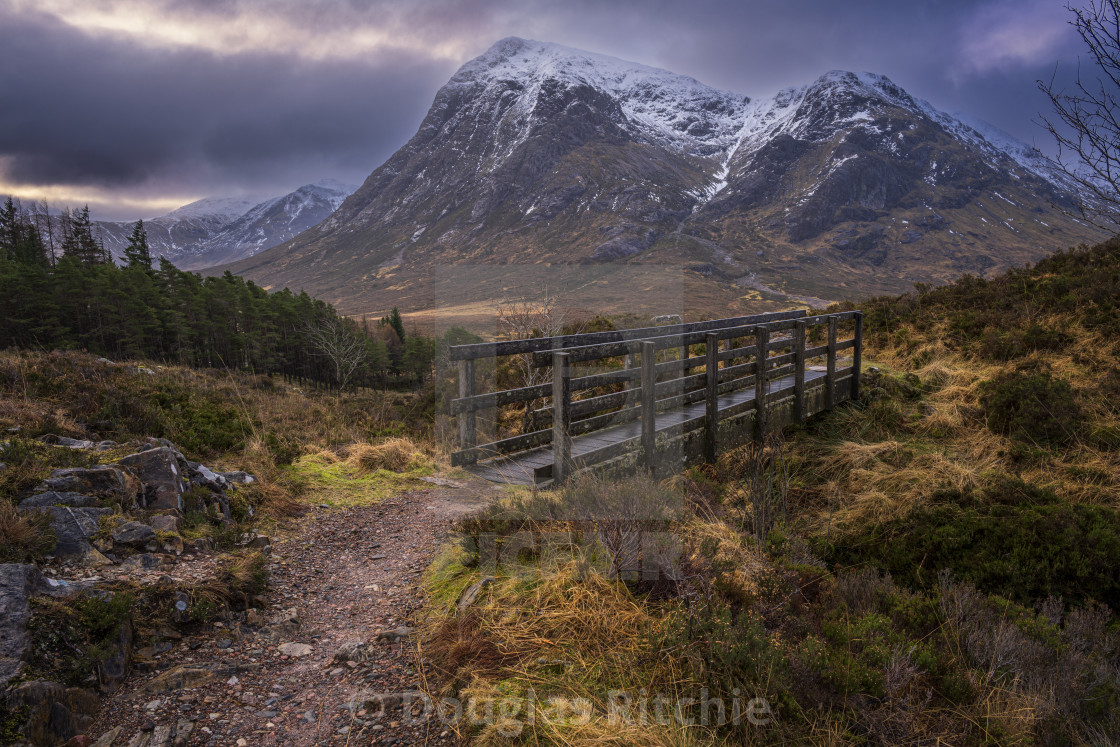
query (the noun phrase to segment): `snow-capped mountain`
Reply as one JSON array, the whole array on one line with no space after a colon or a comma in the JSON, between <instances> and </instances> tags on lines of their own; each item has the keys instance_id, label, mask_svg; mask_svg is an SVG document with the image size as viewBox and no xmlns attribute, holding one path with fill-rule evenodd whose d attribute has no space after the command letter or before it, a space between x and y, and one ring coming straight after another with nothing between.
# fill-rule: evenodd
<instances>
[{"instance_id":1,"label":"snow-capped mountain","mask_svg":"<svg viewBox=\"0 0 1120 747\"><path fill-rule=\"evenodd\" d=\"M987 273L1096 237L1091 229L1061 212L1077 199L1055 163L990 125L945 114L879 75L833 71L808 84L759 99L711 88L687 76L553 44L508 38L466 64L440 89L418 132L326 220L293 240L230 267L266 285L301 287L354 312L396 304L406 309L429 306L432 268L471 264L673 264L692 268L707 297L733 308L749 297L777 300L783 294L832 298L909 289L914 281L937 282L968 272Z\"/></svg>"},{"instance_id":2,"label":"snow-capped mountain","mask_svg":"<svg viewBox=\"0 0 1120 747\"><path fill-rule=\"evenodd\" d=\"M245 258L283 242L314 226L333 212L356 187L329 179L301 187L286 195L266 199L254 198L206 198L181 207L144 224L154 256L165 257L181 269L196 270ZM126 244L134 224L123 222L103 222L98 224L106 246L119 258Z\"/></svg>"}]
</instances>

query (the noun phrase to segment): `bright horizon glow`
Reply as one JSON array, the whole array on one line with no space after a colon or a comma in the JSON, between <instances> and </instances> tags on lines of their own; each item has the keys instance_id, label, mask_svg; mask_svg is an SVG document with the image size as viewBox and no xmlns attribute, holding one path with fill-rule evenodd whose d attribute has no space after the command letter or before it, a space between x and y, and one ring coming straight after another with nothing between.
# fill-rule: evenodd
<instances>
[{"instance_id":1,"label":"bright horizon glow","mask_svg":"<svg viewBox=\"0 0 1120 747\"><path fill-rule=\"evenodd\" d=\"M28 208L31 203L46 200L52 212L65 208L78 209L89 204L92 219L116 222L133 222L138 219L149 220L166 214L178 208L208 196L199 194L162 197L133 196L117 191L78 186L16 184L0 181L0 195L17 198Z\"/></svg>"},{"instance_id":2,"label":"bright horizon glow","mask_svg":"<svg viewBox=\"0 0 1120 747\"><path fill-rule=\"evenodd\" d=\"M459 62L473 45L471 41L449 38L434 44L404 27L393 15L385 14L385 26L377 27L358 22L352 24L340 23L328 30L301 24L282 15L241 12L232 19L190 15L126 0L119 2L97 4L70 0L15 0L16 10L48 15L60 22L92 35L118 35L145 46L172 46L199 49L222 57L254 52L281 53L316 61L335 59L356 59L377 54L411 51L436 59Z\"/></svg>"}]
</instances>

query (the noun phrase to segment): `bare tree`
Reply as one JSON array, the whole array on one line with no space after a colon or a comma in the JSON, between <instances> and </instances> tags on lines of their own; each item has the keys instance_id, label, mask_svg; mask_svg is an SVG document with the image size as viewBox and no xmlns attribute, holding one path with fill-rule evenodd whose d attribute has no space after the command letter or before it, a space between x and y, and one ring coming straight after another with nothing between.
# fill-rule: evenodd
<instances>
[{"instance_id":1,"label":"bare tree","mask_svg":"<svg viewBox=\"0 0 1120 747\"><path fill-rule=\"evenodd\" d=\"M302 329L311 343L321 356L328 358L334 370L335 379L340 391L346 388L353 376L366 361L369 353L367 339L350 323L340 317L323 317L314 322L307 322Z\"/></svg>"},{"instance_id":2,"label":"bare tree","mask_svg":"<svg viewBox=\"0 0 1120 747\"><path fill-rule=\"evenodd\" d=\"M558 336L562 333L566 314L558 307L558 299L546 291L542 298L536 299L525 297L500 301L497 308L497 321L499 334L509 339L523 339ZM552 381L552 367L534 367L532 354L528 353L512 358L518 386L525 387L533 386ZM521 431L527 433L539 430L538 418L533 414L545 400L537 399L526 403Z\"/></svg>"},{"instance_id":3,"label":"bare tree","mask_svg":"<svg viewBox=\"0 0 1120 747\"><path fill-rule=\"evenodd\" d=\"M1092 69L1085 69L1079 64L1076 79L1071 88L1058 87L1056 72L1049 82L1038 81L1038 86L1050 98L1055 117L1043 118L1043 123L1056 140L1059 148L1058 160L1064 170L1084 191L1085 196L1080 205L1081 214L1095 226L1112 232L1120 228L1120 117L1116 108L1120 100L1120 0L1091 0L1085 8L1065 6L1074 16L1070 22L1077 30L1088 49Z\"/></svg>"}]
</instances>

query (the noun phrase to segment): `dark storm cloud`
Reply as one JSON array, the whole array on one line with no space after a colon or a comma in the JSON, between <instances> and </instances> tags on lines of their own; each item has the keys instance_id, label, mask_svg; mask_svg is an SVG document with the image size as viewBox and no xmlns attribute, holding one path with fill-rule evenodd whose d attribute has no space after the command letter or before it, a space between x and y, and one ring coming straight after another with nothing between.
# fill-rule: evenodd
<instances>
[{"instance_id":1,"label":"dark storm cloud","mask_svg":"<svg viewBox=\"0 0 1120 747\"><path fill-rule=\"evenodd\" d=\"M219 194L245 190L276 192L326 175L358 182L411 136L436 91L457 66L507 34L552 41L670 69L748 96L766 96L785 86L802 85L833 68L879 72L943 109L969 112L1049 150L1048 137L1032 122L1047 105L1033 81L1048 77L1059 58L1071 72L1080 42L1067 26L1069 14L1056 0L866 0L837 3L833 0L613 0L43 0L0 0L0 182L40 185L87 185L133 194Z\"/></svg>"},{"instance_id":2,"label":"dark storm cloud","mask_svg":"<svg viewBox=\"0 0 1120 747\"><path fill-rule=\"evenodd\" d=\"M693 76L708 84L753 96L767 96L786 86L804 85L830 69L878 72L891 78L914 94L944 109L967 111L1028 140L1044 133L1031 122L1046 105L1034 82L1049 77L1057 60L1064 59L1070 72L1080 42L1067 24L1070 14L1059 0L936 0L836 2L832 0L795 0L764 2L648 0L640 5L612 3L607 10L592 0L574 0L565 16L540 22L552 26L553 35L616 55L633 58Z\"/></svg>"},{"instance_id":3,"label":"dark storm cloud","mask_svg":"<svg viewBox=\"0 0 1120 747\"><path fill-rule=\"evenodd\" d=\"M421 55L372 56L368 59L311 61L269 52L244 53L221 57L205 51L147 47L117 39L96 38L44 17L25 17L0 21L0 153L5 179L22 184L61 184L117 188L142 185L155 189L221 191L223 187L263 190L333 175L360 180L412 134L447 68Z\"/></svg>"}]
</instances>

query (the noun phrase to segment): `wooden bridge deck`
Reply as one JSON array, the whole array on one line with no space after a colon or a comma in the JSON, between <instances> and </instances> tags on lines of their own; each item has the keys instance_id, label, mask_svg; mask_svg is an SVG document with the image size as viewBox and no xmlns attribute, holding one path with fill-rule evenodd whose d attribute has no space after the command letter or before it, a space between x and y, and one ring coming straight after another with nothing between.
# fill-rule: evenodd
<instances>
[{"instance_id":1,"label":"wooden bridge deck","mask_svg":"<svg viewBox=\"0 0 1120 747\"><path fill-rule=\"evenodd\" d=\"M450 358L459 364L460 397L450 402L450 414L457 417L461 448L451 454L452 464L499 483L537 485L562 482L580 471L627 473L641 468L666 475L698 461L713 461L720 449L730 448L859 396L863 318L859 311L809 317L801 310L669 326L450 347ZM501 357L516 357L520 370L543 370L545 382L518 388L479 393L476 361L487 363L491 382ZM501 437L498 424L512 419L548 424L540 430ZM851 339L839 340L840 324L852 334ZM480 429L495 439L479 445ZM485 428L478 428L478 413L485 416Z\"/></svg>"},{"instance_id":2,"label":"wooden bridge deck","mask_svg":"<svg viewBox=\"0 0 1120 747\"><path fill-rule=\"evenodd\" d=\"M530 485L549 481L552 475L553 453L551 446L532 449L464 466L466 470L492 482L517 485ZM641 422L633 421L572 437L571 453L574 460L594 460L596 456L619 447L627 451L633 448L642 437ZM660 434L702 425L706 415L706 402L701 401L673 410L657 413L655 417L655 431ZM732 392L718 397L718 408L722 416L742 410L749 404L752 410L756 393L753 388ZM767 400L784 393L792 394L796 378L792 375L767 383ZM823 385L826 375L825 371L806 371L806 386Z\"/></svg>"}]
</instances>

